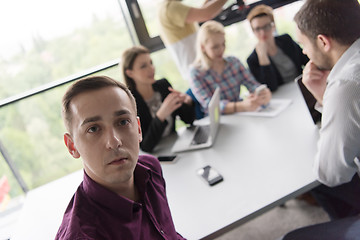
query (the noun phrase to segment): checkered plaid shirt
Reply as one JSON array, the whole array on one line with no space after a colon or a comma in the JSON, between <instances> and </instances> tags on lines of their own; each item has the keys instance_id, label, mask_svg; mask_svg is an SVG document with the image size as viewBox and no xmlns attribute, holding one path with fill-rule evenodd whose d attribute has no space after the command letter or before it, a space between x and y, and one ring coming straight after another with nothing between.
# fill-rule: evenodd
<instances>
[{"instance_id":1,"label":"checkered plaid shirt","mask_svg":"<svg viewBox=\"0 0 360 240\"><path fill-rule=\"evenodd\" d=\"M220 104L221 112L223 113L225 106L230 102L241 101L240 94L240 86L243 85L251 92L252 92L260 85L255 79L251 73L242 65L241 61L237 58L232 56L224 57L225 63L225 68L221 75L211 69L207 70L204 70L192 67L191 70L191 80L190 84L192 92L199 102L205 111L206 116L207 113L208 104L217 86L219 86L221 91L221 100Z\"/></svg>"}]
</instances>

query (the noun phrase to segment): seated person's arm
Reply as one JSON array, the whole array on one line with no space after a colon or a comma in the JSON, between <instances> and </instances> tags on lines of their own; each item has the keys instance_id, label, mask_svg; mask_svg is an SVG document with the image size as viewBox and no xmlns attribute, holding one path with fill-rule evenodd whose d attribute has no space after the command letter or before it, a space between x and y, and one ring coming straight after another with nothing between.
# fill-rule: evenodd
<instances>
[{"instance_id":1,"label":"seated person's arm","mask_svg":"<svg viewBox=\"0 0 360 240\"><path fill-rule=\"evenodd\" d=\"M266 88L259 94L250 94L247 98L242 101L234 102L228 102L225 107L223 112L226 114L230 114L232 113L239 112L254 111L261 106L264 105L268 104L271 98L271 94L270 89Z\"/></svg>"},{"instance_id":2,"label":"seated person's arm","mask_svg":"<svg viewBox=\"0 0 360 240\"><path fill-rule=\"evenodd\" d=\"M169 87L169 91L175 93L179 94L180 98L181 96L182 104L180 108L176 110L176 114L180 116L181 120L188 124L192 124L195 119L195 108L194 103L192 99L189 95L178 91L173 89L174 88Z\"/></svg>"},{"instance_id":3,"label":"seated person's arm","mask_svg":"<svg viewBox=\"0 0 360 240\"><path fill-rule=\"evenodd\" d=\"M198 101L201 106L205 111L205 113L207 113L208 105L211 99L214 90L211 89L211 87L208 87L204 76L201 71L195 67L193 67L190 72L191 78L190 84L192 92L195 97ZM220 100L220 107L221 113L224 113L224 109L226 105L229 101L227 100Z\"/></svg>"},{"instance_id":4,"label":"seated person's arm","mask_svg":"<svg viewBox=\"0 0 360 240\"><path fill-rule=\"evenodd\" d=\"M169 116L183 104L183 100L179 94L177 93L171 92L173 93L168 94L162 103L159 109L156 113L157 118L161 119L159 120L162 121L163 121Z\"/></svg>"},{"instance_id":5,"label":"seated person's arm","mask_svg":"<svg viewBox=\"0 0 360 240\"><path fill-rule=\"evenodd\" d=\"M256 46L255 49L256 52L258 56L259 64L261 66L265 66L270 65L270 59L267 53L267 46L265 42L261 41L259 41Z\"/></svg>"},{"instance_id":6,"label":"seated person's arm","mask_svg":"<svg viewBox=\"0 0 360 240\"><path fill-rule=\"evenodd\" d=\"M267 65L260 66L256 56L254 55L256 54L251 54L247 60L248 65L251 72L258 82L267 85L271 91L273 91L277 90L278 86L278 81L276 75L276 71L274 67L271 64Z\"/></svg>"},{"instance_id":7,"label":"seated person's arm","mask_svg":"<svg viewBox=\"0 0 360 240\"><path fill-rule=\"evenodd\" d=\"M322 105L323 100L323 96L326 88L327 82L327 78L329 74L329 71L322 71L317 68L315 64L314 65L312 61L309 61L304 68L302 77L303 77L302 81L306 87L321 105Z\"/></svg>"},{"instance_id":8,"label":"seated person's arm","mask_svg":"<svg viewBox=\"0 0 360 240\"><path fill-rule=\"evenodd\" d=\"M249 97L242 101L236 102L228 102L225 107L223 111L224 114L230 114L238 112L254 111L261 105L255 100L257 99L253 96L255 95L249 95Z\"/></svg>"},{"instance_id":9,"label":"seated person's arm","mask_svg":"<svg viewBox=\"0 0 360 240\"><path fill-rule=\"evenodd\" d=\"M180 92L176 90L171 87L169 87L169 91L172 92L178 93L182 98L183 96L183 103L188 105L192 105L193 103L193 101L191 97L187 94Z\"/></svg>"},{"instance_id":10,"label":"seated person's arm","mask_svg":"<svg viewBox=\"0 0 360 240\"><path fill-rule=\"evenodd\" d=\"M360 118L360 113L357 108L359 101L360 89L357 83L353 82L344 84L329 89L329 95L334 96L342 96L339 98L327 98L326 103L323 109L322 126L320 130L320 138L318 144L318 151L314 165L314 169L319 181L329 186L336 186L350 181L356 172L360 165L360 137L360 130L359 126Z\"/></svg>"}]
</instances>

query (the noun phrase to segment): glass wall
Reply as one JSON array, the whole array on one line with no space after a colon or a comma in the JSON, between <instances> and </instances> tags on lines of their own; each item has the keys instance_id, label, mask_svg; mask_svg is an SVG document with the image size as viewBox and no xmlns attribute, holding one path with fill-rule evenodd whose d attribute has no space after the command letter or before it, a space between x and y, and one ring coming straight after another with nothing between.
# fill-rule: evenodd
<instances>
[{"instance_id":1,"label":"glass wall","mask_svg":"<svg viewBox=\"0 0 360 240\"><path fill-rule=\"evenodd\" d=\"M2 156L0 154L0 207L0 212L4 211L6 208L11 198L22 194L23 192L20 186L16 180L14 176L9 167Z\"/></svg>"},{"instance_id":2,"label":"glass wall","mask_svg":"<svg viewBox=\"0 0 360 240\"><path fill-rule=\"evenodd\" d=\"M63 141L63 135L66 131L63 124L61 116L61 99L68 85L56 88L7 106L0 108L0 138L7 152L29 189L37 187L75 171L82 167L82 162L78 159L73 159L67 151ZM13 178L9 169L1 166L6 162L1 160L0 177L4 175L11 179L11 196L14 197L22 192L17 183ZM120 80L120 70L116 67L96 74L106 75L118 80Z\"/></svg>"},{"instance_id":3,"label":"glass wall","mask_svg":"<svg viewBox=\"0 0 360 240\"><path fill-rule=\"evenodd\" d=\"M0 27L3 36L0 42L0 99L2 99L68 76L111 60L118 58L123 50L132 45L131 39L127 29L117 1L110 1L82 0L72 1L68 0L58 1L34 0L30 1L20 0L0 1Z\"/></svg>"},{"instance_id":4,"label":"glass wall","mask_svg":"<svg viewBox=\"0 0 360 240\"><path fill-rule=\"evenodd\" d=\"M81 166L79 161L67 161L68 156L62 140L62 136L65 131L63 127L61 116L61 98L64 91L64 87L60 87L55 89L7 106L2 108L0 112L0 120L5 123L0 129L0 137L8 153L21 175L29 189L37 187L62 176L77 169Z\"/></svg>"},{"instance_id":5,"label":"glass wall","mask_svg":"<svg viewBox=\"0 0 360 240\"><path fill-rule=\"evenodd\" d=\"M0 42L0 100L10 97L78 73L113 60L119 59L123 50L133 45L129 32L122 15L118 1L107 1L83 0L71 1L67 0L55 1L36 0L32 1L14 0L0 3L0 27L3 36ZM63 86L0 108L0 139L14 164L18 170L28 188L32 189L81 168L81 160L74 160L67 152L62 137L65 130L62 123L60 111L61 105L61 98L67 86ZM10 186L9 196L13 198L23 193L20 187L6 163L0 154L0 178L6 176ZM97 74L105 74L120 80L120 73L117 67Z\"/></svg>"},{"instance_id":6,"label":"glass wall","mask_svg":"<svg viewBox=\"0 0 360 240\"><path fill-rule=\"evenodd\" d=\"M29 1L16 0L0 4L0 25L4 32L5 40L0 42L0 100L36 87L74 74L115 59L119 59L123 50L133 45L131 38L121 12L118 1L109 1L103 2L91 0L49 2L42 0ZM65 85L0 108L0 139L17 168L29 189L34 188L61 177L82 167L81 160L72 158L68 153L63 141L63 135L65 131L60 114L62 96L67 86ZM226 27L227 54L236 55L246 66L246 58L254 48L256 41L248 23L244 21ZM166 78L170 81L174 88L181 91L187 90L190 84L182 79L170 55L165 48L151 54L156 68L156 79ZM294 37L295 25L292 20L294 15L303 3L296 2L274 10L277 29L279 34L288 33ZM154 5L150 1L140 0L139 3L151 36L158 36ZM14 197L22 193L20 188L4 160L0 157L0 178L6 175L11 186L10 195ZM104 74L121 81L120 70L117 66L97 74ZM183 2L195 6L200 6L203 0L192 1L187 0Z\"/></svg>"},{"instance_id":7,"label":"glass wall","mask_svg":"<svg viewBox=\"0 0 360 240\"><path fill-rule=\"evenodd\" d=\"M89 71L97 66L117 62L124 50L134 44L129 30L133 32L136 25L127 26L125 22L131 22L129 12L125 12L127 21L125 21L119 4L126 8L125 0L104 1L86 0L69 1L71 0L55 1L35 0L31 1L14 0L0 2L0 27L3 36L0 42L0 101L37 88L49 83L58 82ZM0 140L11 160L29 189L33 189L82 168L82 159L73 159L67 150L63 141L64 128L61 117L61 99L68 85L64 85L5 106L0 107ZM2 155L0 154L0 232L0 238L8 238L14 230L10 227L16 222L17 212L23 201L23 191ZM226 27L227 54L236 55L246 66L246 59L256 45L256 40L247 21L242 21ZM183 80L169 53L165 48L151 54L156 70L156 79L167 78L176 90L186 91L190 84ZM302 4L301 0L275 10L276 25L279 34L288 33L295 39L295 23L291 20ZM156 7L153 1L138 0L145 24L151 38L156 40L154 49L160 49L158 42L159 27L156 16ZM120 68L115 66L94 74L99 75L106 75L121 81ZM183 0L184 3L193 6L200 6L205 0ZM228 1L226 8L237 1ZM244 1L249 4L258 0ZM1 185L1 181L6 181L6 185ZM13 215L13 220L9 219Z\"/></svg>"}]
</instances>

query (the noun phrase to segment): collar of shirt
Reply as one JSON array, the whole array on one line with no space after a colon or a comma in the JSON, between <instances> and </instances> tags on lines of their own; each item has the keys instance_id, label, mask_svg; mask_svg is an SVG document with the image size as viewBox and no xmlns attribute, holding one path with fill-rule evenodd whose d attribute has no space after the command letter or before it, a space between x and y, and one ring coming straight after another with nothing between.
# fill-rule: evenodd
<instances>
[{"instance_id":1,"label":"collar of shirt","mask_svg":"<svg viewBox=\"0 0 360 240\"><path fill-rule=\"evenodd\" d=\"M125 219L131 220L133 217L133 213L142 207L143 204L136 202L121 196L109 190L101 185L97 183L88 176L84 170L83 188L85 193L94 201L98 204L113 211L117 214L121 216ZM135 184L138 189L141 201L143 201L147 183L151 177L151 170L147 167L139 163L137 163L134 173Z\"/></svg>"},{"instance_id":2,"label":"collar of shirt","mask_svg":"<svg viewBox=\"0 0 360 240\"><path fill-rule=\"evenodd\" d=\"M219 74L219 73L214 70L210 67L208 70L208 72L209 72L216 75L216 76L221 77L223 73L224 74L228 69L229 68L232 66L229 64L229 60L228 58L230 57L223 57L224 64L224 68L222 72L222 73Z\"/></svg>"},{"instance_id":3,"label":"collar of shirt","mask_svg":"<svg viewBox=\"0 0 360 240\"><path fill-rule=\"evenodd\" d=\"M337 79L337 75L344 67L353 56L359 54L360 48L360 38L359 38L345 51L337 62L332 69L328 77L328 83L329 83L336 80Z\"/></svg>"}]
</instances>

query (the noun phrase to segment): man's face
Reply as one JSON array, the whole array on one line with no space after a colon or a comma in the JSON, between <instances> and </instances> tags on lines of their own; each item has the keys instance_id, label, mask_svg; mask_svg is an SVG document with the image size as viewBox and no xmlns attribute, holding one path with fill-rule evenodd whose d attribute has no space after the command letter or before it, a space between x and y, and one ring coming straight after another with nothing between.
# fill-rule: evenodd
<instances>
[{"instance_id":1,"label":"man's face","mask_svg":"<svg viewBox=\"0 0 360 240\"><path fill-rule=\"evenodd\" d=\"M302 45L303 49L303 53L308 56L311 61L321 70L331 70L332 68L331 60L324 50L322 49L318 39L312 40L310 39L298 29L297 30L297 37L300 44Z\"/></svg>"},{"instance_id":2,"label":"man's face","mask_svg":"<svg viewBox=\"0 0 360 240\"><path fill-rule=\"evenodd\" d=\"M140 123L136 115L135 109L126 93L121 89L117 87L106 87L101 89L88 92L82 93L74 97L70 104L70 108L72 113L72 134L65 134L64 138L69 151L75 158L82 157L84 168L86 172L93 180L102 185L109 188L115 187L133 180L133 173L137 162L139 151L139 143L142 139L141 132Z\"/></svg>"}]
</instances>

